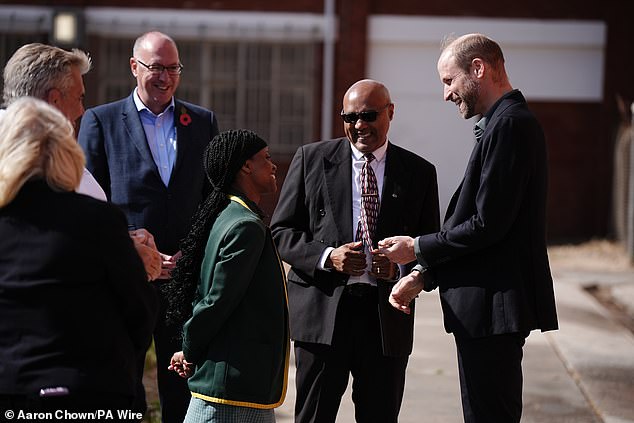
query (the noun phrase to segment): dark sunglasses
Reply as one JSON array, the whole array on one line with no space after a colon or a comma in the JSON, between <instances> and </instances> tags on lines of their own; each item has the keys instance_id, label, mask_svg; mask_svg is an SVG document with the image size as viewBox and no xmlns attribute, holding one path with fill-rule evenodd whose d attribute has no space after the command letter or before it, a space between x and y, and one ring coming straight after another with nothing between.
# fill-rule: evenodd
<instances>
[{"instance_id":1,"label":"dark sunglasses","mask_svg":"<svg viewBox=\"0 0 634 423\"><path fill-rule=\"evenodd\" d=\"M377 111L366 111L355 113L347 113L341 112L341 116L344 122L351 124L355 123L360 119L365 122L371 123L375 121L380 113L387 108L391 104L388 104L381 109Z\"/></svg>"}]
</instances>

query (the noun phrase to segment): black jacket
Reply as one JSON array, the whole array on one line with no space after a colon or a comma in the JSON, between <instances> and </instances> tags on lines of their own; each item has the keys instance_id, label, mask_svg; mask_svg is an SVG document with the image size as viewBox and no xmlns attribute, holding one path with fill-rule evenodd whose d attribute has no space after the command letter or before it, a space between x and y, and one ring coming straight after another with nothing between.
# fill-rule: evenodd
<instances>
[{"instance_id":1,"label":"black jacket","mask_svg":"<svg viewBox=\"0 0 634 423\"><path fill-rule=\"evenodd\" d=\"M336 247L352 241L352 173L350 141L344 138L305 145L299 148L289 168L271 224L273 236L283 260L291 265L288 281L291 339L331 345L337 309L348 276L341 273L317 270L319 258L327 247ZM387 148L382 197L376 232L376 240L395 235L411 235L434 232L439 227L438 192L435 168L431 163L409 151L390 143ZM379 305L383 353L390 356L406 356L411 353L413 338L413 314L407 315L392 308L386 300L393 284L379 279Z\"/></svg>"},{"instance_id":2,"label":"black jacket","mask_svg":"<svg viewBox=\"0 0 634 423\"><path fill-rule=\"evenodd\" d=\"M545 240L547 177L546 143L541 127L528 108L525 99L519 91L515 90L502 97L487 114L488 120L482 139L474 146L462 183L450 201L441 233L419 236L417 246L419 262L430 267L439 286L446 330L459 336L478 337L497 334L528 331L538 328L544 331L558 328L554 296Z\"/></svg>"},{"instance_id":3,"label":"black jacket","mask_svg":"<svg viewBox=\"0 0 634 423\"><path fill-rule=\"evenodd\" d=\"M144 268L128 234L125 217L115 206L74 192L54 192L42 180L25 184L12 202L0 210L0 394L16 394L37 395L41 388L64 386L74 393L134 396L137 379L136 358L145 353L150 343L157 309L157 298L146 279Z\"/></svg>"}]
</instances>

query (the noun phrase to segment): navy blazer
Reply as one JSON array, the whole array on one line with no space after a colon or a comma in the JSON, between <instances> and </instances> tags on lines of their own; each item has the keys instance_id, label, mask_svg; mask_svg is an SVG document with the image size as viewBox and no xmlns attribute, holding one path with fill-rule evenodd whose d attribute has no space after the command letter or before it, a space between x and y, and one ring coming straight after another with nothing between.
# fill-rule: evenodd
<instances>
[{"instance_id":1,"label":"navy blazer","mask_svg":"<svg viewBox=\"0 0 634 423\"><path fill-rule=\"evenodd\" d=\"M203 153L206 146L219 131L214 112L192 104L175 100L174 118L177 131L177 156L168 187L164 185L152 156L141 121L132 95L124 99L87 110L82 118L78 138L86 156L86 166L104 190L109 200L119 206L124 212L131 228L145 228L153 234L159 251L171 255L179 250L179 243L189 230L192 216L200 203L206 196L209 186L203 167ZM183 114L189 115L190 119L180 119Z\"/></svg>"},{"instance_id":2,"label":"navy blazer","mask_svg":"<svg viewBox=\"0 0 634 423\"><path fill-rule=\"evenodd\" d=\"M341 273L317 270L319 258L327 247L336 247L353 241L352 214L352 171L350 142L347 137L304 145L298 149L293 159L280 194L280 199L271 220L271 229L282 259L291 265L288 281L291 339L331 345L337 309L348 276ZM382 197L376 232L377 241L392 235L428 233L438 230L439 224L438 190L435 168L431 163L411 152L390 143L387 148ZM383 354L391 356L405 356L411 353L413 338L413 314L407 315L396 310L389 305L387 299L393 283L380 280L378 284L380 320L383 338Z\"/></svg>"},{"instance_id":3,"label":"navy blazer","mask_svg":"<svg viewBox=\"0 0 634 423\"><path fill-rule=\"evenodd\" d=\"M482 139L474 146L462 183L450 201L442 230L438 233L418 237L417 248L419 262L430 267L439 286L446 330L459 336L476 337L516 332L523 332L538 328L544 331L558 328L554 296L545 240L547 177L546 143L541 127L527 106L525 99L519 91L515 90L502 97L488 113L488 120Z\"/></svg>"},{"instance_id":4,"label":"navy blazer","mask_svg":"<svg viewBox=\"0 0 634 423\"><path fill-rule=\"evenodd\" d=\"M133 396L137 385L137 364L149 346L158 308L157 296L147 281L143 265L128 234L124 216L115 206L75 192L55 192L42 180L26 182L11 203L0 209L0 326L0 394L38 395L40 388L63 386L69 388L71 394L93 395L97 400L102 394Z\"/></svg>"}]
</instances>

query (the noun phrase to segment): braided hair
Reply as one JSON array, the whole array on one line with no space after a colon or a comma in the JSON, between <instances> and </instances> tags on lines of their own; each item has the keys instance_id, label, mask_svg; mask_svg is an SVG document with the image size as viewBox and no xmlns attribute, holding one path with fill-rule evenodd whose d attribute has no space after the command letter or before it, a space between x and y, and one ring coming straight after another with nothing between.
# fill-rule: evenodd
<instances>
[{"instance_id":1,"label":"braided hair","mask_svg":"<svg viewBox=\"0 0 634 423\"><path fill-rule=\"evenodd\" d=\"M178 260L176 268L172 271L172 281L166 288L169 303L166 315L167 324L180 328L191 315L206 245L210 231L220 212L226 208L230 201L228 195L239 171L247 160L268 145L255 133L248 130L230 130L215 136L205 149L203 160L204 169L211 184L212 189L208 196L200 204L192 219L192 225L188 234L181 243L182 257Z\"/></svg>"}]
</instances>

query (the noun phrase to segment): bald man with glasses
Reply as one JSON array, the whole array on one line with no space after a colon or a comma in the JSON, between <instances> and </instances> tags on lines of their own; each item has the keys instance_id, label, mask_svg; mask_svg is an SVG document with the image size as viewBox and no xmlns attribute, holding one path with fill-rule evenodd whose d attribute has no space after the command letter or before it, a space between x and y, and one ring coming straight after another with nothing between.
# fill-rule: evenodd
<instances>
[{"instance_id":1,"label":"bald man with glasses","mask_svg":"<svg viewBox=\"0 0 634 423\"><path fill-rule=\"evenodd\" d=\"M413 315L399 313L388 304L388 294L401 273L412 267L405 265L402 271L383 256L370 254L376 242L388 234L436 231L439 226L439 209L436 173L433 165L415 154L393 144L388 139L388 132L395 108L387 88L379 81L361 80L352 85L345 94L341 116L346 137L304 145L298 149L289 168L271 224L273 236L283 260L291 265L288 280L290 323L296 358L296 389L295 422L334 423L350 374L353 378L352 393L357 423L396 423L403 397L406 366L413 342Z\"/></svg>"},{"instance_id":2,"label":"bald man with glasses","mask_svg":"<svg viewBox=\"0 0 634 423\"><path fill-rule=\"evenodd\" d=\"M161 32L149 32L140 36L134 44L130 65L131 72L138 84L131 95L124 99L87 110L81 122L78 139L86 155L86 166L103 188L109 200L120 206L126 215L131 229L146 228L154 235L155 242L163 258L163 268L160 278L152 284L160 295L161 308L154 334L157 362L157 375L163 423L182 422L191 397L186 381L167 369L173 353L181 349L179 338L181 328L168 325L166 318L166 287L171 284L170 273L180 255L179 242L189 232L191 219L198 205L209 190L209 184L205 176L202 159L205 147L219 131L214 112L174 98L183 69L175 41Z\"/></svg>"}]
</instances>

